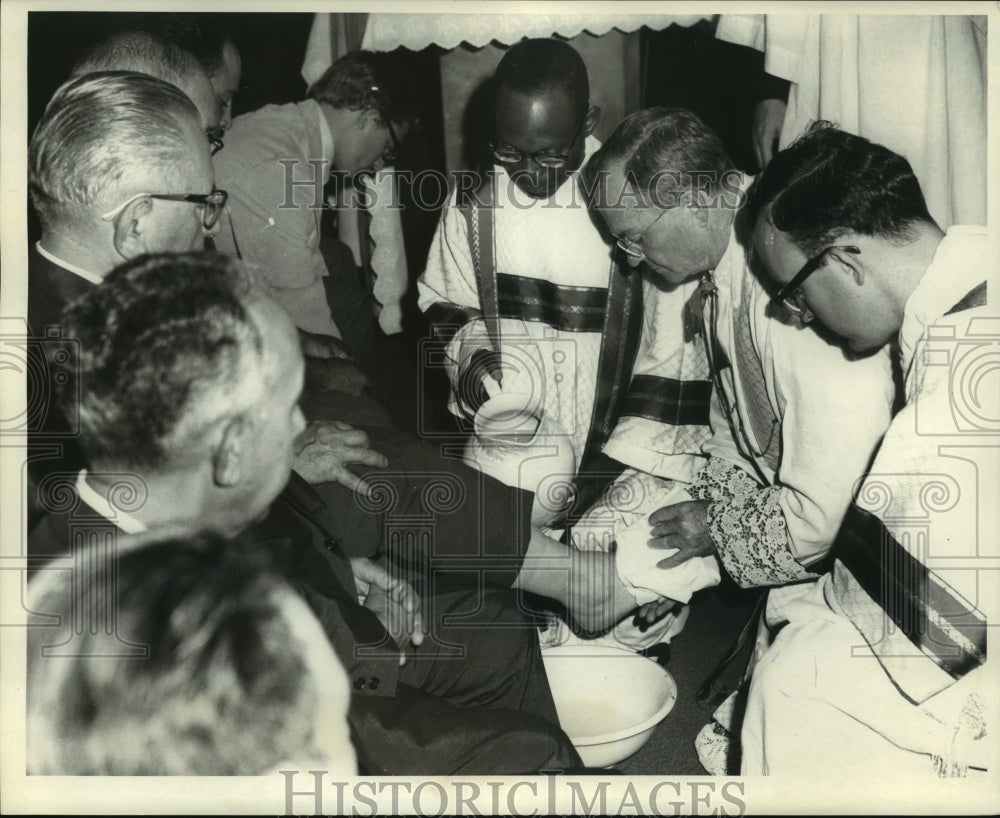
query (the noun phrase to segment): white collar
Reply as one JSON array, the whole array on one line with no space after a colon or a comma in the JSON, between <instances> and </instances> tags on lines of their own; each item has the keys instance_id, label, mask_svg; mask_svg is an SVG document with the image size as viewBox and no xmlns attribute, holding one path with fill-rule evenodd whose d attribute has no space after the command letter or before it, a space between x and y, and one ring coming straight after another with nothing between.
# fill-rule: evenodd
<instances>
[{"instance_id":1,"label":"white collar","mask_svg":"<svg viewBox=\"0 0 1000 818\"><path fill-rule=\"evenodd\" d=\"M987 231L983 226L951 225L936 248L934 257L905 304L903 321L899 333L899 341L902 371L909 374L918 343L927 334L927 328L940 320L946 310L953 306L974 287L985 279L989 269Z\"/></svg>"},{"instance_id":2,"label":"white collar","mask_svg":"<svg viewBox=\"0 0 1000 818\"><path fill-rule=\"evenodd\" d=\"M138 534L147 531L147 527L139 520L111 504L108 499L97 492L87 483L87 469L82 469L77 476L75 488L80 499L93 510L114 524L127 534Z\"/></svg>"},{"instance_id":3,"label":"white collar","mask_svg":"<svg viewBox=\"0 0 1000 818\"><path fill-rule=\"evenodd\" d=\"M35 248L44 258L93 284L98 285L102 283L103 278L79 267L71 264L57 257L42 247L40 241L35 243Z\"/></svg>"}]
</instances>

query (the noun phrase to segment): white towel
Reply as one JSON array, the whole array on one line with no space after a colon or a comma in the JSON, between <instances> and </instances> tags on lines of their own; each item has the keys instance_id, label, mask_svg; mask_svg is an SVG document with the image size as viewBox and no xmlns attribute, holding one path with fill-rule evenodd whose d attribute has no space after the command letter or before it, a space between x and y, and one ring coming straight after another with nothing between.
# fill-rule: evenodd
<instances>
[{"instance_id":1,"label":"white towel","mask_svg":"<svg viewBox=\"0 0 1000 818\"><path fill-rule=\"evenodd\" d=\"M618 479L602 501L591 508L572 531L573 543L578 548L607 550L612 541L617 542L616 564L619 577L632 593L639 605L666 597L686 604L694 592L718 584L720 580L718 563L714 556L692 558L677 566L667 569L658 568L656 564L676 551L649 547L648 541L651 537L650 515L660 508L693 499L686 491L686 484L627 469Z\"/></svg>"}]
</instances>

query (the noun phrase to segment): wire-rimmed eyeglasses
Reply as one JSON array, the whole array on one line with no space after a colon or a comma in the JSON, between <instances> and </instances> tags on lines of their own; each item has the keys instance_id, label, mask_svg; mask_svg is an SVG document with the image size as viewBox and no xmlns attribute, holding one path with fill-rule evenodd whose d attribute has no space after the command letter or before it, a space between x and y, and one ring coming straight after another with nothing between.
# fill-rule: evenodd
<instances>
[{"instance_id":1,"label":"wire-rimmed eyeglasses","mask_svg":"<svg viewBox=\"0 0 1000 818\"><path fill-rule=\"evenodd\" d=\"M559 169L566 165L586 121L587 110L580 119L568 148L564 154L545 149L537 152L529 153L515 148L498 146L494 143L489 143L490 150L495 160L502 164L515 164L531 159L544 168L553 169Z\"/></svg>"},{"instance_id":2,"label":"wire-rimmed eyeglasses","mask_svg":"<svg viewBox=\"0 0 1000 818\"><path fill-rule=\"evenodd\" d=\"M645 258L645 254L642 244L645 237L650 231L669 210L665 208L636 238L616 237L616 245L632 259L639 262Z\"/></svg>"}]
</instances>

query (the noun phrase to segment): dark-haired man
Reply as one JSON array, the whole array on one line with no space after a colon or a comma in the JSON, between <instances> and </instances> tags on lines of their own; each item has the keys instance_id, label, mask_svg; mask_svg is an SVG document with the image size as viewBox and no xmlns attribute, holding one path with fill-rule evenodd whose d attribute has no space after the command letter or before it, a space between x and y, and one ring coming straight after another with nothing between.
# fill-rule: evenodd
<instances>
[{"instance_id":1,"label":"dark-haired man","mask_svg":"<svg viewBox=\"0 0 1000 818\"><path fill-rule=\"evenodd\" d=\"M996 620L997 573L979 562L997 553L984 502L996 477L997 377L986 362L996 355L997 307L986 303L987 281L996 270L985 227L953 226L944 231L929 215L919 183L905 158L880 145L818 122L804 136L776 155L753 188L747 214L755 248L772 282L773 301L802 323L820 322L854 352L865 354L895 339L906 384L906 406L896 415L838 536L833 570L788 611L789 624L762 659L752 685L742 737L744 772L762 774L808 773L826 778L876 776L884 782L907 776L961 775L991 763L986 745L997 716L986 711L986 622Z\"/></svg>"},{"instance_id":2,"label":"dark-haired man","mask_svg":"<svg viewBox=\"0 0 1000 818\"><path fill-rule=\"evenodd\" d=\"M239 262L217 253L146 256L117 270L68 308L65 319L71 363L60 394L66 401L80 400L81 440L92 468L81 470L65 489L63 510L46 518L31 534L28 551L37 563L66 552L89 531L137 533L174 526L240 536L248 548L271 550L299 592L312 605L349 676L354 693L349 716L361 770L370 774L519 773L578 765L579 758L558 725L534 630L506 591L476 583L468 590L440 593L440 585L424 588L422 605L407 583L366 558L349 562L328 527L322 503L293 475L287 490L296 439L305 425L298 403L303 381L303 361L296 332L285 312ZM407 648L419 606L428 633Z\"/></svg>"},{"instance_id":3,"label":"dark-haired man","mask_svg":"<svg viewBox=\"0 0 1000 818\"><path fill-rule=\"evenodd\" d=\"M689 498L652 513L653 545L676 550L660 566L678 565L686 559L715 555L724 571L741 587L770 587L761 644L784 622L784 603L805 591L826 568L825 563L853 491L889 421L893 389L886 351L861 359L848 358L837 345L808 328L793 325L774 312L766 290L748 266L745 241L735 228L746 182L733 165L716 134L690 111L658 107L634 113L624 120L586 169L600 214L633 263L670 284L702 278L699 302L705 344L713 371L712 436L703 448L709 460L688 488ZM726 771L728 744L710 728L698 739L702 759L712 773Z\"/></svg>"},{"instance_id":4,"label":"dark-haired man","mask_svg":"<svg viewBox=\"0 0 1000 818\"><path fill-rule=\"evenodd\" d=\"M270 105L236 118L226 140L228 147L215 158L219 181L230 192L230 220L215 242L218 250L239 256L262 276L301 331L343 339L354 355L364 355L373 342L374 320L370 301L361 288L352 262L345 270L324 258L323 216L325 204L323 190L333 168L349 176L368 169L394 151L397 140L405 137L414 104L387 54L357 51L338 59L310 89L306 101L284 105Z\"/></svg>"},{"instance_id":5,"label":"dark-haired man","mask_svg":"<svg viewBox=\"0 0 1000 818\"><path fill-rule=\"evenodd\" d=\"M147 25L149 29L172 45L186 52L195 58L207 74L218 101L220 110L219 129L223 135L232 125L232 108L235 96L239 92L242 75L242 59L224 24L225 17L217 14L207 13L159 13L149 15Z\"/></svg>"}]
</instances>

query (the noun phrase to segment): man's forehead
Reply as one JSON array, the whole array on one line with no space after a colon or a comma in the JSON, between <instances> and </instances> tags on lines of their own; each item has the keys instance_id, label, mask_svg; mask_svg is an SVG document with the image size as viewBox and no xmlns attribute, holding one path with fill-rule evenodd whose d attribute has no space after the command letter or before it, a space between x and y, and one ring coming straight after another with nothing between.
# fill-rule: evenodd
<instances>
[{"instance_id":1,"label":"man's forehead","mask_svg":"<svg viewBox=\"0 0 1000 818\"><path fill-rule=\"evenodd\" d=\"M526 93L504 86L499 91L497 96L496 113L498 123L510 119L526 120L530 123L555 123L564 120L574 123L574 102L565 89L557 88L542 89L536 92Z\"/></svg>"},{"instance_id":2,"label":"man's forehead","mask_svg":"<svg viewBox=\"0 0 1000 818\"><path fill-rule=\"evenodd\" d=\"M217 95L207 74L201 71L187 77L182 89L193 102L199 113L203 130L209 130L218 127L222 114L221 107Z\"/></svg>"},{"instance_id":3,"label":"man's forehead","mask_svg":"<svg viewBox=\"0 0 1000 818\"><path fill-rule=\"evenodd\" d=\"M231 43L227 42L223 48L221 65L213 72L209 78L213 88L217 94L227 93L234 94L238 92L242 71L242 61L238 51Z\"/></svg>"}]
</instances>

